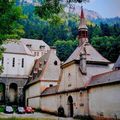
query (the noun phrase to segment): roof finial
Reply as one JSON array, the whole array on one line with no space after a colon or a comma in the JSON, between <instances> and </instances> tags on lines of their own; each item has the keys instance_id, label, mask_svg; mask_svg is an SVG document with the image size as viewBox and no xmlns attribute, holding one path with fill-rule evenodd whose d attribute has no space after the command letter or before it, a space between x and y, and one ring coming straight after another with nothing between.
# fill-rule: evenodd
<instances>
[{"instance_id":1,"label":"roof finial","mask_svg":"<svg viewBox=\"0 0 120 120\"><path fill-rule=\"evenodd\" d=\"M81 7L81 13L80 18L82 19L86 18L84 17L83 6L81 6Z\"/></svg>"}]
</instances>

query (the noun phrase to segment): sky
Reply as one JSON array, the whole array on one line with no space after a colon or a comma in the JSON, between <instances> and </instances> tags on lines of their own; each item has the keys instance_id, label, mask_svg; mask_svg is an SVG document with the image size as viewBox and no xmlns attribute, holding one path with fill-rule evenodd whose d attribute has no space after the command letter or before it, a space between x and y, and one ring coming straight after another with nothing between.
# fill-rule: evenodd
<instances>
[{"instance_id":1,"label":"sky","mask_svg":"<svg viewBox=\"0 0 120 120\"><path fill-rule=\"evenodd\" d=\"M120 18L120 0L90 0L90 2L83 4L84 8L91 10L93 10L99 13L102 17L107 18L109 18L119 16Z\"/></svg>"}]
</instances>

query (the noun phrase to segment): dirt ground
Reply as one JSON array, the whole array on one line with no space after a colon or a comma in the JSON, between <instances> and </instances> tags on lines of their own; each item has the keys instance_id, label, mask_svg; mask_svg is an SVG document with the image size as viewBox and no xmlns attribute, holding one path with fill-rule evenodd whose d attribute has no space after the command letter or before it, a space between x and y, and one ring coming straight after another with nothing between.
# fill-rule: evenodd
<instances>
[{"instance_id":1,"label":"dirt ground","mask_svg":"<svg viewBox=\"0 0 120 120\"><path fill-rule=\"evenodd\" d=\"M43 118L43 120L46 118L49 120L49 119L52 120L73 120L73 118L63 118L55 116L49 114L43 113L39 113L35 112L37 113L27 114L15 114L17 113L10 114L0 113L0 118L8 118L14 117L19 118L34 118L39 120L39 118ZM3 120L4 120L5 119L3 119Z\"/></svg>"}]
</instances>

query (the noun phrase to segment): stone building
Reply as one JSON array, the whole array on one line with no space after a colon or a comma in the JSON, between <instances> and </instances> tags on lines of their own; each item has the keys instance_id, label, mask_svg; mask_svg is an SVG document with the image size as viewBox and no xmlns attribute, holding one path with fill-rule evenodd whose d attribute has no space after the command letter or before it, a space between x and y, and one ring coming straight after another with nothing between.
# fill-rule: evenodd
<instances>
[{"instance_id":1,"label":"stone building","mask_svg":"<svg viewBox=\"0 0 120 120\"><path fill-rule=\"evenodd\" d=\"M86 90L88 91L89 105L88 107L89 111L89 115L90 115L97 119L101 120L119 120L120 118L120 93L119 95L120 87L120 70L112 70L114 71L107 72L102 74L96 75L92 77L89 84L88 85Z\"/></svg>"},{"instance_id":2,"label":"stone building","mask_svg":"<svg viewBox=\"0 0 120 120\"><path fill-rule=\"evenodd\" d=\"M28 47L32 53L33 54L34 54L35 59L37 59L44 55L46 53L48 52L46 51L50 50L50 47L42 40L38 40L34 39L36 40L32 39L21 38L21 40L20 41Z\"/></svg>"},{"instance_id":3,"label":"stone building","mask_svg":"<svg viewBox=\"0 0 120 120\"><path fill-rule=\"evenodd\" d=\"M81 11L81 15L80 17L81 21L79 27L79 35L78 33L79 41L79 45L66 61L61 67L62 71L60 76L60 80L57 86L55 86L52 88L47 88L41 95L41 102L40 106L41 110L54 113L59 113L60 110L64 111L64 115L70 117L78 115L88 115L89 113L89 104L88 100L89 98L88 93L86 89L87 86L92 77L93 76L107 72L111 71L112 70L110 62L106 59L99 53L93 47L89 42L88 37L88 30L86 24L83 9L82 7Z\"/></svg>"},{"instance_id":4,"label":"stone building","mask_svg":"<svg viewBox=\"0 0 120 120\"><path fill-rule=\"evenodd\" d=\"M40 95L47 87L51 87L57 85L58 83L60 72L60 65L61 63L59 59L56 55L56 50L55 48L51 48L49 51L40 58L35 61L35 64L31 73L30 78L26 86L26 105L27 105L31 106L35 108L39 108L41 99L40 100Z\"/></svg>"},{"instance_id":5,"label":"stone building","mask_svg":"<svg viewBox=\"0 0 120 120\"><path fill-rule=\"evenodd\" d=\"M107 119L120 119L120 93L119 95L120 87L120 73L119 66L120 64L119 57L113 68L113 64L112 64L99 53L93 47L89 42L87 34L88 34L88 30L86 25L85 20L83 9L82 7L81 9L81 14L80 18L81 20L79 28L79 35L78 33L79 41L79 45L66 61L66 62L61 65L61 71L58 83L54 86L48 87L47 85L46 88L42 90L44 91L38 93L37 91L41 91L36 89L36 88L40 89L40 86L39 88L37 87L33 89L30 85L31 92L27 93L27 98L30 98L30 103L26 98L27 103L33 107L38 108L39 108L43 111L52 113L57 114L63 116L71 117L79 115L90 115L96 119L96 120ZM37 93L37 96L32 95L32 93L35 94ZM51 74L55 72L51 71ZM39 102L39 104L35 103Z\"/></svg>"},{"instance_id":6,"label":"stone building","mask_svg":"<svg viewBox=\"0 0 120 120\"><path fill-rule=\"evenodd\" d=\"M3 46L5 49L1 63L3 66L4 67L3 72L0 76L0 104L5 104L9 103L14 104L23 104L24 106L24 93L23 89L25 85L28 80L30 74L34 65L34 64L36 57L35 55L34 55L33 51L35 51L34 49L36 46L35 39L34 41L32 40L26 39L22 39L19 41L11 40L11 41L3 45ZM36 51L39 52L39 56L36 56L39 57L42 55L40 54L44 54L50 49L48 45L41 40L42 41L38 41L37 39L37 45ZM44 46L44 50L40 50L41 46ZM30 44L31 46L28 46L28 42ZM45 53L40 53L43 52Z\"/></svg>"}]
</instances>

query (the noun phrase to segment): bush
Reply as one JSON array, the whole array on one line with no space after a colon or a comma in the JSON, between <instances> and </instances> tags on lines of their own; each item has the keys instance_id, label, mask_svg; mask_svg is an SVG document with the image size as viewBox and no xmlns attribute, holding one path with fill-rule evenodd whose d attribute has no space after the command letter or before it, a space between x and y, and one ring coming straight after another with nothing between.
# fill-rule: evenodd
<instances>
[{"instance_id":1,"label":"bush","mask_svg":"<svg viewBox=\"0 0 120 120\"><path fill-rule=\"evenodd\" d=\"M2 105L0 105L0 112L4 112L4 106Z\"/></svg>"},{"instance_id":2,"label":"bush","mask_svg":"<svg viewBox=\"0 0 120 120\"><path fill-rule=\"evenodd\" d=\"M41 112L41 109L40 108L36 108L35 111L36 112Z\"/></svg>"}]
</instances>

